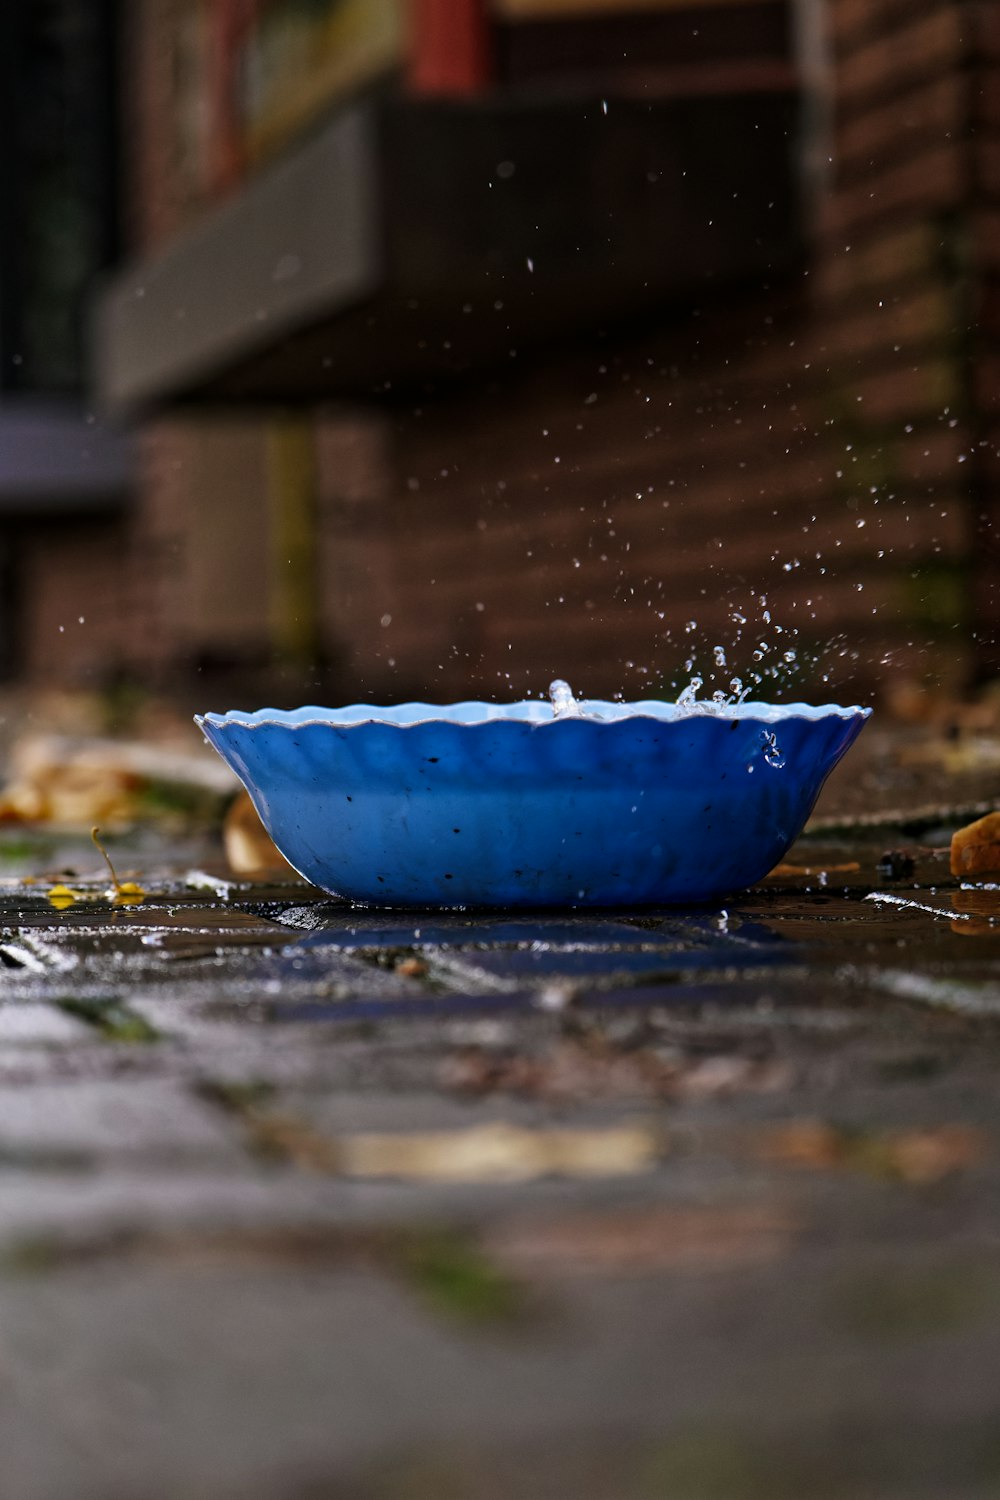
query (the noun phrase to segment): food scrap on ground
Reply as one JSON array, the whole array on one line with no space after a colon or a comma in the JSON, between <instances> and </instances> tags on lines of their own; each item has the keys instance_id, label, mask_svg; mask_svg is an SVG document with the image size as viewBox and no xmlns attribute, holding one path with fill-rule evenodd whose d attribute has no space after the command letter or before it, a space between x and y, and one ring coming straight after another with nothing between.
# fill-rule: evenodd
<instances>
[{"instance_id":1,"label":"food scrap on ground","mask_svg":"<svg viewBox=\"0 0 1000 1500\"><path fill-rule=\"evenodd\" d=\"M952 874L964 878L1000 871L1000 812L992 812L959 829L953 834L951 842L950 865Z\"/></svg>"}]
</instances>

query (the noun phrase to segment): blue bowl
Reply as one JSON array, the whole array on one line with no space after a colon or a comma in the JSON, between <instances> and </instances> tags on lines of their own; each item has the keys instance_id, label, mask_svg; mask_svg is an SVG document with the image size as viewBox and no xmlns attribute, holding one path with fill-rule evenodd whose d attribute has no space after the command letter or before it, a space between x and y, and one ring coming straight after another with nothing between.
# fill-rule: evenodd
<instances>
[{"instance_id":1,"label":"blue bowl","mask_svg":"<svg viewBox=\"0 0 1000 1500\"><path fill-rule=\"evenodd\" d=\"M801 831L827 775L859 734L871 711L856 707L758 704L682 706L655 701L627 704L583 700L579 716L558 716L547 702L430 704L210 713L196 719L206 736L244 783L270 836L292 866L315 885L356 902L419 907L634 906L701 902L750 885L775 866Z\"/></svg>"}]
</instances>

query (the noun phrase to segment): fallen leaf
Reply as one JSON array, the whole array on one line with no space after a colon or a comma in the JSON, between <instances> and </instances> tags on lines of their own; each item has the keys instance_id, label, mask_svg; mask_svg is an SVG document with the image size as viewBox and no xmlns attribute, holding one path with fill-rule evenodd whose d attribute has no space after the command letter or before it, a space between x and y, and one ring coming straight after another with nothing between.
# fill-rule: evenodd
<instances>
[{"instance_id":1,"label":"fallen leaf","mask_svg":"<svg viewBox=\"0 0 1000 1500\"><path fill-rule=\"evenodd\" d=\"M144 888L132 881L118 882L109 892L113 904L130 906L140 904L145 900L146 892Z\"/></svg>"},{"instance_id":2,"label":"fallen leaf","mask_svg":"<svg viewBox=\"0 0 1000 1500\"><path fill-rule=\"evenodd\" d=\"M234 778L216 757L169 751L156 744L58 734L32 734L16 742L10 756L10 781L0 794L0 822L45 822L76 831L97 824L121 828L139 819L157 815L217 817L223 798L231 794Z\"/></svg>"},{"instance_id":3,"label":"fallen leaf","mask_svg":"<svg viewBox=\"0 0 1000 1500\"><path fill-rule=\"evenodd\" d=\"M408 957L399 962L396 968L396 972L407 977L424 977L428 971L426 962L415 957Z\"/></svg>"},{"instance_id":4,"label":"fallen leaf","mask_svg":"<svg viewBox=\"0 0 1000 1500\"><path fill-rule=\"evenodd\" d=\"M0 823L9 824L30 823L43 820L47 815L47 804L40 790L32 785L14 782L6 786L0 794Z\"/></svg>"},{"instance_id":5,"label":"fallen leaf","mask_svg":"<svg viewBox=\"0 0 1000 1500\"><path fill-rule=\"evenodd\" d=\"M858 872L861 867L857 861L834 864L824 864L813 866L782 862L771 870L765 878L784 877L816 877L824 875Z\"/></svg>"},{"instance_id":6,"label":"fallen leaf","mask_svg":"<svg viewBox=\"0 0 1000 1500\"><path fill-rule=\"evenodd\" d=\"M906 1182L931 1183L983 1159L986 1154L986 1141L983 1132L971 1126L952 1124L935 1129L899 1132L890 1143L890 1164Z\"/></svg>"},{"instance_id":7,"label":"fallen leaf","mask_svg":"<svg viewBox=\"0 0 1000 1500\"><path fill-rule=\"evenodd\" d=\"M636 1124L600 1130L528 1130L500 1122L455 1131L345 1135L328 1138L301 1119L271 1111L254 1101L226 1098L222 1102L242 1118L258 1151L312 1171L354 1177L389 1178L451 1182L519 1182L552 1175L593 1177L631 1175L650 1169L662 1153L663 1141L648 1127Z\"/></svg>"},{"instance_id":8,"label":"fallen leaf","mask_svg":"<svg viewBox=\"0 0 1000 1500\"><path fill-rule=\"evenodd\" d=\"M339 1144L340 1170L349 1176L449 1182L522 1182L549 1176L594 1177L635 1175L652 1169L661 1153L662 1143L649 1127L637 1124L600 1129L526 1129L499 1122L462 1130L430 1133L360 1134L342 1138Z\"/></svg>"},{"instance_id":9,"label":"fallen leaf","mask_svg":"<svg viewBox=\"0 0 1000 1500\"><path fill-rule=\"evenodd\" d=\"M145 890L133 882L126 882L107 887L89 886L85 888L74 888L60 882L51 886L46 894L50 904L58 910L65 910L79 903L97 904L108 900L112 905L131 906L140 904L145 900L146 894Z\"/></svg>"},{"instance_id":10,"label":"fallen leaf","mask_svg":"<svg viewBox=\"0 0 1000 1500\"><path fill-rule=\"evenodd\" d=\"M962 878L990 871L1000 871L1000 812L992 812L955 831L951 842L950 865L951 873Z\"/></svg>"},{"instance_id":11,"label":"fallen leaf","mask_svg":"<svg viewBox=\"0 0 1000 1500\"><path fill-rule=\"evenodd\" d=\"M878 1177L901 1180L916 1185L931 1184L982 1159L986 1152L986 1138L980 1129L958 1123L928 1129L873 1132L845 1128L817 1120L799 1120L764 1128L757 1134L755 1154L764 1161L815 1169L840 1169L859 1170Z\"/></svg>"},{"instance_id":12,"label":"fallen leaf","mask_svg":"<svg viewBox=\"0 0 1000 1500\"><path fill-rule=\"evenodd\" d=\"M227 860L232 871L238 875L258 877L277 872L287 874L292 870L267 833L247 792L242 789L227 811L223 826L223 842Z\"/></svg>"},{"instance_id":13,"label":"fallen leaf","mask_svg":"<svg viewBox=\"0 0 1000 1500\"><path fill-rule=\"evenodd\" d=\"M59 883L51 887L47 894L49 902L58 910L63 910L67 909L83 898L80 892L74 890L65 884Z\"/></svg>"}]
</instances>

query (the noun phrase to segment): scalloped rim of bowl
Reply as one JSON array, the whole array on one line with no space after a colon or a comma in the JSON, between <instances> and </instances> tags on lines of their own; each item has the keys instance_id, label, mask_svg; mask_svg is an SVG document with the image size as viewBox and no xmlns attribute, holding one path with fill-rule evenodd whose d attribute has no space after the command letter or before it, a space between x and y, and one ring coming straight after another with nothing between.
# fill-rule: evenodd
<instances>
[{"instance_id":1,"label":"scalloped rim of bowl","mask_svg":"<svg viewBox=\"0 0 1000 1500\"><path fill-rule=\"evenodd\" d=\"M296 729L317 723L345 728L384 723L402 729L430 723L449 723L470 728L501 722L528 723L538 727L557 724L608 724L643 718L665 723L682 722L696 717L755 721L773 725L796 718L815 722L827 717L870 717L871 707L797 703L777 704L749 701L737 704L715 704L710 700L689 704L647 699L634 702L582 699L577 700L578 713L556 715L551 704L543 699L497 703L469 700L446 705L415 701L396 705L349 705L335 709L309 705L296 709L229 710L223 713L208 712L195 716L196 723L215 727L236 726L249 729L270 726Z\"/></svg>"}]
</instances>

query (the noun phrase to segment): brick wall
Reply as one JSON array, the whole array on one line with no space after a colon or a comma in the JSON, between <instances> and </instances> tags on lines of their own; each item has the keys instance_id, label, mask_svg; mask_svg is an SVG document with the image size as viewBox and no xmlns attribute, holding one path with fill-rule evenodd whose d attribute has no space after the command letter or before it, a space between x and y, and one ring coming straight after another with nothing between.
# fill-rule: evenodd
<instances>
[{"instance_id":1,"label":"brick wall","mask_svg":"<svg viewBox=\"0 0 1000 1500\"><path fill-rule=\"evenodd\" d=\"M350 608L338 620L352 676L376 694L494 689L538 690L557 672L596 693L674 680L693 646L700 668L712 667L712 645L727 642L729 667L753 671L753 648L767 640L766 664L794 648L809 663L802 685L859 693L910 676L954 685L991 666L1000 569L992 522L1000 470L1000 369L990 341L999 312L1000 44L994 11L945 0L916 8L899 0L832 0L829 19L829 139L807 257L792 285L750 288L731 300L665 315L660 328L498 378L488 388L389 412L383 419L380 464L369 493L346 506L328 494L328 526L351 556ZM749 617L738 643L734 611Z\"/></svg>"},{"instance_id":2,"label":"brick wall","mask_svg":"<svg viewBox=\"0 0 1000 1500\"><path fill-rule=\"evenodd\" d=\"M706 677L714 669L712 646L724 642L728 657L713 686L754 670L753 650L766 642L765 666L798 650L802 690L858 694L904 676L958 683L977 670L994 670L1000 558L993 521L1000 490L1000 26L995 8L968 0L829 0L827 106L812 111L829 129L809 154L819 164L804 260L795 276L664 310L658 322L511 364L477 387L363 412L333 410L316 415L318 619L334 695L385 697L541 690L555 674L590 692L657 690L684 678L692 654ZM108 553L128 559L130 586L107 583L106 599L128 600L129 632L109 630L109 648L147 680L166 682L212 656L265 666L272 638L273 549L266 448L258 419L157 422L144 429L140 501L126 533L76 553L92 579L104 579ZM193 9L181 0L142 0L132 15L136 240L161 245L196 215L207 191L177 138L178 41ZM36 553L38 639L31 660L41 670L53 626L77 612L68 541L54 541L49 565ZM285 696L314 692L307 674Z\"/></svg>"},{"instance_id":3,"label":"brick wall","mask_svg":"<svg viewBox=\"0 0 1000 1500\"><path fill-rule=\"evenodd\" d=\"M791 649L820 658L837 683L868 682L884 674L884 656L912 671L924 649L935 653L925 667L952 671L950 643L926 642L933 606L923 602L910 574L928 559L950 558L963 541L962 515L941 478L956 467L963 437L936 416L912 447L900 426L899 442L863 445L847 416L828 417L842 391L830 390L815 347L813 307L801 294L769 305L756 298L593 354L573 356L474 394L384 416L381 468L369 492L346 505L329 496L328 524L351 550L350 634L352 671L375 693L493 689L538 690L554 675L568 676L591 692L631 691L675 680L693 646L702 674L713 667L712 646L727 643L729 674L754 671L753 650L766 640L769 666ZM854 656L819 650L831 636L843 634Z\"/></svg>"},{"instance_id":4,"label":"brick wall","mask_svg":"<svg viewBox=\"0 0 1000 1500\"><path fill-rule=\"evenodd\" d=\"M174 687L201 667L266 663L269 656L269 575L266 453L261 423L256 416L201 415L149 421L141 429L136 505L127 530L127 556L136 581L130 629L118 656L121 666L154 687ZM126 108L132 123L129 166L131 238L135 254L153 253L194 221L217 193L217 164L210 119L211 98L196 71L209 55L197 30L207 24L207 7L191 0L139 0L126 22Z\"/></svg>"},{"instance_id":5,"label":"brick wall","mask_svg":"<svg viewBox=\"0 0 1000 1500\"><path fill-rule=\"evenodd\" d=\"M18 554L18 584L20 599L21 668L30 682L70 687L102 688L110 684L123 661L129 658L134 644L127 639L133 617L133 570L129 563L130 538L125 524L115 521L71 521L34 529L20 539Z\"/></svg>"},{"instance_id":6,"label":"brick wall","mask_svg":"<svg viewBox=\"0 0 1000 1500\"><path fill-rule=\"evenodd\" d=\"M195 217L206 198L207 168L199 140L199 129L208 131L208 119L198 119L197 80L193 75L197 53L195 29L204 17L204 8L187 0L134 0L124 14L125 165L127 185L126 212L129 241L137 253L162 245Z\"/></svg>"},{"instance_id":7,"label":"brick wall","mask_svg":"<svg viewBox=\"0 0 1000 1500\"><path fill-rule=\"evenodd\" d=\"M1000 674L1000 538L1000 291L1000 13L992 3L974 3L967 10L972 56L969 103L969 175L973 197L968 244L968 260L977 284L971 310L977 321L972 339L973 367L970 394L978 425L974 468L970 475L975 567L972 580L972 599L978 629L980 654L985 668Z\"/></svg>"},{"instance_id":8,"label":"brick wall","mask_svg":"<svg viewBox=\"0 0 1000 1500\"><path fill-rule=\"evenodd\" d=\"M971 393L975 288L966 245L976 196L968 177L971 38L965 4L941 0L917 7L894 0L841 0L830 7L832 76L834 83L831 175L818 214L814 272L819 384L817 397L830 424L834 470L831 504L852 508L867 524L855 564L842 549L834 577L847 584L852 572L872 574L864 589L878 606L881 631L893 644L899 667L908 661L922 674L954 682L976 668L971 639L972 516L977 420Z\"/></svg>"}]
</instances>

